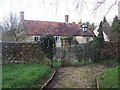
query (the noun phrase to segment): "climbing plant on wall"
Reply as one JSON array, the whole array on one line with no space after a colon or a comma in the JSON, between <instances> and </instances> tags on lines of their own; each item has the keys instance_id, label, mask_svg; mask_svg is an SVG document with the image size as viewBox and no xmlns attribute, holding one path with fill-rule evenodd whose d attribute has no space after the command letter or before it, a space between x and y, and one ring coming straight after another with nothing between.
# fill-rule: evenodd
<instances>
[{"instance_id":1,"label":"climbing plant on wall","mask_svg":"<svg viewBox=\"0 0 120 90\"><path fill-rule=\"evenodd\" d=\"M54 37L50 34L46 34L40 37L40 42L38 42L40 45L44 53L46 54L49 59L51 59L51 62L54 54L55 54L56 50L56 46ZM51 65L52 67L52 64Z\"/></svg>"}]
</instances>

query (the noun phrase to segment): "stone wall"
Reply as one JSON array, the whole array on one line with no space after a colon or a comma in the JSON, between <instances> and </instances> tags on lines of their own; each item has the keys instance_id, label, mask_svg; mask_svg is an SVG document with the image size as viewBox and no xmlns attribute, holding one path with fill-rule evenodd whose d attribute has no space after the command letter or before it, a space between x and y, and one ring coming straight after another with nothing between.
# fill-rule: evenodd
<instances>
[{"instance_id":1,"label":"stone wall","mask_svg":"<svg viewBox=\"0 0 120 90\"><path fill-rule=\"evenodd\" d=\"M71 46L71 47L68 53L69 53L70 61L71 62L78 62L76 55L76 54L74 46ZM63 54L63 49L61 48L56 48L56 54L53 59L53 60L60 61L61 61Z\"/></svg>"},{"instance_id":2,"label":"stone wall","mask_svg":"<svg viewBox=\"0 0 120 90\"><path fill-rule=\"evenodd\" d=\"M37 63L41 63L49 65L51 64L51 62L46 56L41 49L40 45L36 43L29 43L17 42L19 43L15 42L3 42L2 45L2 64L11 63L23 63L21 62L28 63L32 63L30 62L34 63L32 62Z\"/></svg>"}]
</instances>

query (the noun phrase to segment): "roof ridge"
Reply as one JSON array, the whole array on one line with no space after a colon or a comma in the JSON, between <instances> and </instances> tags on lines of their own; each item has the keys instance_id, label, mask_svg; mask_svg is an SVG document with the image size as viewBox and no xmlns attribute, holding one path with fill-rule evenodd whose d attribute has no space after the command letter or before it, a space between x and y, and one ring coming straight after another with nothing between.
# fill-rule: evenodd
<instances>
[{"instance_id":1,"label":"roof ridge","mask_svg":"<svg viewBox=\"0 0 120 90\"><path fill-rule=\"evenodd\" d=\"M48 22L52 23L50 22L55 23L66 23L64 22L60 22L50 21L46 21L34 20L23 20L26 21L31 21L42 22Z\"/></svg>"}]
</instances>

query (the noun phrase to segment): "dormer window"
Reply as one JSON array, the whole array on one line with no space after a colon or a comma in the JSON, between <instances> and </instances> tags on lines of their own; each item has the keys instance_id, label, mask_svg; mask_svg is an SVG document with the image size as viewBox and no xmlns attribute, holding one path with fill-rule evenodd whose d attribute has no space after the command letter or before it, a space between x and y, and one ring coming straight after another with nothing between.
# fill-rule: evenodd
<instances>
[{"instance_id":1,"label":"dormer window","mask_svg":"<svg viewBox=\"0 0 120 90\"><path fill-rule=\"evenodd\" d=\"M82 29L84 33L85 32L87 31L87 25L82 25Z\"/></svg>"}]
</instances>

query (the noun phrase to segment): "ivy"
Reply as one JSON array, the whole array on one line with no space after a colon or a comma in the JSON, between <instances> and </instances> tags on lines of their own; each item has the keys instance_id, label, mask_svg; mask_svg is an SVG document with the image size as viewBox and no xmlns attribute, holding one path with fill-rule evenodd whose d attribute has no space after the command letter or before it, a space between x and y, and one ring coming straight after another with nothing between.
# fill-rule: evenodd
<instances>
[{"instance_id":1,"label":"ivy","mask_svg":"<svg viewBox=\"0 0 120 90\"><path fill-rule=\"evenodd\" d=\"M54 37L50 34L46 34L40 37L40 42L38 42L40 45L43 51L47 56L48 58L52 60L54 53L55 55L56 50L56 46Z\"/></svg>"}]
</instances>

